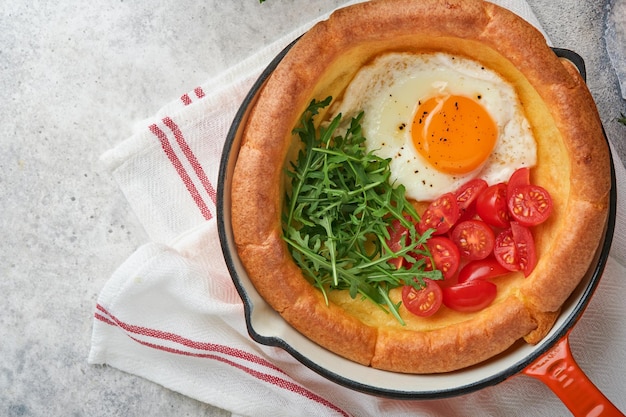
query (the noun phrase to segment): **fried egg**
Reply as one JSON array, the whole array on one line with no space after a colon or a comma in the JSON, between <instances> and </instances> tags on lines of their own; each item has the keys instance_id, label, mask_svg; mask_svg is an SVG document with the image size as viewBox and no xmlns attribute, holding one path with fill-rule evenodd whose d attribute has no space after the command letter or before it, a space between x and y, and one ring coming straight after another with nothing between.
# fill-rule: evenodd
<instances>
[{"instance_id":1,"label":"fried egg","mask_svg":"<svg viewBox=\"0 0 626 417\"><path fill-rule=\"evenodd\" d=\"M506 181L515 169L523 166L532 167L536 162L536 144L529 125L513 87L495 72L472 60L443 53L424 54L390 53L382 56L360 70L331 110L333 114L342 113L345 124L363 110L362 127L367 149L384 158L389 158L392 180L405 186L407 196L418 201L430 201L447 192L454 192L460 185L478 176L491 184Z\"/></svg>"}]
</instances>

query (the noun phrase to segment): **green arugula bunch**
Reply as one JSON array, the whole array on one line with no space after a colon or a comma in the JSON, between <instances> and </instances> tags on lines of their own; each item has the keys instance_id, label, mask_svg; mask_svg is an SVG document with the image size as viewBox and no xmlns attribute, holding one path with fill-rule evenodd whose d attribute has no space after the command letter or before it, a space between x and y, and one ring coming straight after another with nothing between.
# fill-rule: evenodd
<instances>
[{"instance_id":1,"label":"green arugula bunch","mask_svg":"<svg viewBox=\"0 0 626 417\"><path fill-rule=\"evenodd\" d=\"M398 312L400 304L393 303L389 297L389 289L407 284L419 289L425 285L422 278L441 279L440 271L424 271L425 259L416 260L411 254L431 256L424 244L433 231L419 235L414 225L420 218L405 196L405 186L393 187L390 183L390 160L381 158L366 150L360 122L364 112L353 118L344 136L335 134L342 117L338 114L327 126L315 128L314 117L332 101L330 97L322 101L313 100L301 118L301 125L295 129L303 144L296 161L286 173L291 179L291 189L287 193L283 223L284 239L290 248L294 260L312 284L322 291L328 304L327 291L334 289L348 290L353 299L359 295L374 302L384 310L392 313L400 323L405 324ZM396 219L409 230L408 238L396 253L388 245L390 224ZM399 256L404 257L412 266L396 270L389 261Z\"/></svg>"}]
</instances>

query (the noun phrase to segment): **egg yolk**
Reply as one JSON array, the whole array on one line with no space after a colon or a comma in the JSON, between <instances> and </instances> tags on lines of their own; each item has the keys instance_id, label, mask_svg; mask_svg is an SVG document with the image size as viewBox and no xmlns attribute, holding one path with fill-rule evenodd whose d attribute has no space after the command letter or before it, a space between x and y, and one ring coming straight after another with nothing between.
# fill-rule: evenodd
<instances>
[{"instance_id":1,"label":"egg yolk","mask_svg":"<svg viewBox=\"0 0 626 417\"><path fill-rule=\"evenodd\" d=\"M414 145L418 152L437 170L449 174L462 174L470 172L482 165L489 156L495 145L498 133L496 124L484 107L475 100L469 97L454 95L436 96L420 103L415 114L411 131Z\"/></svg>"}]
</instances>

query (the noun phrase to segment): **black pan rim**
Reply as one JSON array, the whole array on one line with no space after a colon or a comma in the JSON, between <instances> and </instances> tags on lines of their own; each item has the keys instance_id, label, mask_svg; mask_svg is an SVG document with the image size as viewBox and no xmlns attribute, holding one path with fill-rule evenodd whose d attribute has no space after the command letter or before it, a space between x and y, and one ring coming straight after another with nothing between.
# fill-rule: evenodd
<instances>
[{"instance_id":1,"label":"black pan rim","mask_svg":"<svg viewBox=\"0 0 626 417\"><path fill-rule=\"evenodd\" d=\"M276 67L298 39L296 39L281 51L262 72L244 99L235 116L228 132L220 161L217 195L217 220L219 239L226 264L237 291L243 302L246 325L249 336L258 343L283 349L302 364L330 381L359 392L392 399L419 400L448 398L467 394L499 383L519 373L551 348L568 333L583 313L598 285L608 259L613 237L616 215L616 180L613 159L610 154L611 183L610 202L605 235L603 243L599 248L596 264L591 269L591 278L569 316L560 327L549 337L541 342L541 346L522 360L500 372L491 375L479 381L454 388L439 390L395 390L382 388L352 380L320 366L292 347L284 340L278 337L260 335L251 324L253 305L239 278L234 259L228 244L225 199L225 183L229 174L228 168L235 158L235 140L239 127L246 118L248 109L255 99L258 92ZM586 80L586 70L584 61L581 56L572 50L561 48L551 48L557 56L568 60L576 66L584 80ZM605 134L605 138L608 147L608 139Z\"/></svg>"}]
</instances>

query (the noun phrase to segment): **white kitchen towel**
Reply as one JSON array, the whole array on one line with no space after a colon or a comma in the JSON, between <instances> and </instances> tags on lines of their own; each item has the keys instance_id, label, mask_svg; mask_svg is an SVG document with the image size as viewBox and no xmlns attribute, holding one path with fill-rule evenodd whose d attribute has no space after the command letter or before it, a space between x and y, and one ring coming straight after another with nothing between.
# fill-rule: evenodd
<instances>
[{"instance_id":1,"label":"white kitchen towel","mask_svg":"<svg viewBox=\"0 0 626 417\"><path fill-rule=\"evenodd\" d=\"M102 289L97 301L89 363L108 365L155 382L180 393L244 416L354 416L567 415L567 409L543 385L528 377L520 376L472 394L444 400L414 401L385 399L357 392L330 382L302 365L281 349L257 344L248 337L241 301L233 285L222 256L216 226L216 190L220 156L226 135L236 111L258 74L282 48L311 26L313 21L273 43L222 75L191 90L139 126L136 134L101 157L114 177L151 239L122 263ZM626 311L619 295L625 291L626 219L620 213L612 254L600 286L587 311L570 337L572 348L580 364L611 400L624 409L622 394L625 357L626 329L621 324ZM539 25L527 4L521 0L495 1L511 9L535 25ZM620 197L618 214L626 209L626 172L617 160ZM586 333L593 334L594 346L601 342L601 359L584 342Z\"/></svg>"}]
</instances>

